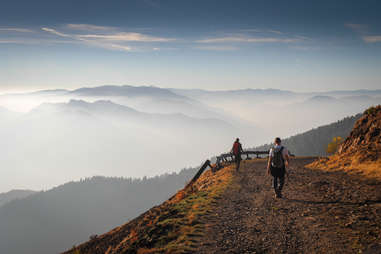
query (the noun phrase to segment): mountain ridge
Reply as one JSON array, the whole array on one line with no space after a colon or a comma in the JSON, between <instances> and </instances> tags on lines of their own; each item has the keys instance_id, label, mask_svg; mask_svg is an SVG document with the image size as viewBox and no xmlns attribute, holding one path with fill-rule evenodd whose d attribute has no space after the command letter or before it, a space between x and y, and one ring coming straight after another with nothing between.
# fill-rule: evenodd
<instances>
[{"instance_id":1,"label":"mountain ridge","mask_svg":"<svg viewBox=\"0 0 381 254\"><path fill-rule=\"evenodd\" d=\"M37 193L37 191L29 190L15 189L7 192L1 193L0 194L0 206L1 206L14 200L22 199L27 197L33 194Z\"/></svg>"},{"instance_id":2,"label":"mountain ridge","mask_svg":"<svg viewBox=\"0 0 381 254\"><path fill-rule=\"evenodd\" d=\"M12 253L25 254L33 252L42 254L57 253L72 245L86 240L92 235L104 232L123 223L127 220L132 219L151 207L159 204L167 199L183 186L194 174L196 169L188 168L176 173L165 174L160 176L137 179L117 177L106 177L98 176L65 183L51 189L39 192L20 199L15 199L0 206L0 253ZM20 238L24 239L23 245L18 242Z\"/></svg>"}]
</instances>

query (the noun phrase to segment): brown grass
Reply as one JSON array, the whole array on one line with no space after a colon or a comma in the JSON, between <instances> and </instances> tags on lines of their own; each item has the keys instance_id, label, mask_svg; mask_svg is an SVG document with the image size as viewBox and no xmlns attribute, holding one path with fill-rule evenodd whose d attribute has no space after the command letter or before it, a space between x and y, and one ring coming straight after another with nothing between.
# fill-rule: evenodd
<instances>
[{"instance_id":1,"label":"brown grass","mask_svg":"<svg viewBox=\"0 0 381 254\"><path fill-rule=\"evenodd\" d=\"M370 178L375 178L381 180L381 159L374 161L364 161L360 155L356 154L349 156L341 156L336 154L327 158L321 158L310 164L306 167L313 169L318 169L322 170L333 171L337 170L344 171L351 174L360 174L365 177Z\"/></svg>"},{"instance_id":2,"label":"brown grass","mask_svg":"<svg viewBox=\"0 0 381 254\"><path fill-rule=\"evenodd\" d=\"M189 188L183 189L176 193L172 198L160 205L151 209L130 222L114 229L100 236L94 241L90 241L77 247L78 251L83 254L104 253L112 254L121 253L136 253L140 254L161 253L187 253L194 252L198 246L198 243L204 235L208 223L203 218L212 211L212 206L223 193L232 180L234 171L232 167L227 167L213 174L209 169ZM74 253L72 250L67 253Z\"/></svg>"}]
</instances>

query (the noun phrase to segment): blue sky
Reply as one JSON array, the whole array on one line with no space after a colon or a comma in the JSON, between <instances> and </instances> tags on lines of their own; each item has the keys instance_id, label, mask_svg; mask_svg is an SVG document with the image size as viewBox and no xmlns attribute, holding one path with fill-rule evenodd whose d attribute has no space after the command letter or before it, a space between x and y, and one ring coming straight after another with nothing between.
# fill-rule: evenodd
<instances>
[{"instance_id":1,"label":"blue sky","mask_svg":"<svg viewBox=\"0 0 381 254\"><path fill-rule=\"evenodd\" d=\"M166 87L219 89L262 88L275 88L299 91L314 91L344 89L381 88L381 2L376 0L356 1L265 1L251 0L247 1L219 0L212 1L158 0L90 1L4 0L0 9L0 92L63 88L72 88L110 84L151 85Z\"/></svg>"}]
</instances>

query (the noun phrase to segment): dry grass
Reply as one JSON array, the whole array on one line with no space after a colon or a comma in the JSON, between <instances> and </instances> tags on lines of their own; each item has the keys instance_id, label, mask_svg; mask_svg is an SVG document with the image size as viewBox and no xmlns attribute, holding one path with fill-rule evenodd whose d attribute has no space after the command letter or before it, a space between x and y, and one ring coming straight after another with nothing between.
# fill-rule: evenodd
<instances>
[{"instance_id":1,"label":"dry grass","mask_svg":"<svg viewBox=\"0 0 381 254\"><path fill-rule=\"evenodd\" d=\"M381 180L381 159L373 161L364 161L358 154L354 154L350 156L341 156L336 154L327 158L321 158L310 164L306 166L312 169L316 169L333 171L338 170L347 172L351 174L360 174L365 177L369 178L373 178Z\"/></svg>"},{"instance_id":2,"label":"dry grass","mask_svg":"<svg viewBox=\"0 0 381 254\"><path fill-rule=\"evenodd\" d=\"M107 233L101 236L96 241L84 243L76 249L84 254L103 253L113 254L120 253L136 253L140 254L161 253L187 253L194 252L198 246L198 242L203 238L207 223L204 219L206 215L211 214L213 206L233 179L233 167L227 167L213 174L210 170L205 172L191 188L181 190L173 197L161 205L151 209L134 220Z\"/></svg>"},{"instance_id":3,"label":"dry grass","mask_svg":"<svg viewBox=\"0 0 381 254\"><path fill-rule=\"evenodd\" d=\"M84 243L66 253L74 254L77 251L82 254L99 254L136 253L140 254L161 253L190 253L195 252L198 247L199 243L203 239L208 223L205 218L212 212L215 206L227 187L233 180L234 171L233 166L228 166L214 173L209 170L204 173L190 188L183 189L177 192L173 197L162 204L151 209L135 219L104 234L99 236L95 240Z\"/></svg>"}]
</instances>

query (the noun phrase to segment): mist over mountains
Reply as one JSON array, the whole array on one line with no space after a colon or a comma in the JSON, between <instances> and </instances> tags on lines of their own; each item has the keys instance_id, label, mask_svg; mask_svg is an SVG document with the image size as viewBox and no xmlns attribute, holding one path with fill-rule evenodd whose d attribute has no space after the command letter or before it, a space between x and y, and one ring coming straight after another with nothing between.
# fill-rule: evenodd
<instances>
[{"instance_id":1,"label":"mist over mountains","mask_svg":"<svg viewBox=\"0 0 381 254\"><path fill-rule=\"evenodd\" d=\"M20 193L16 196L9 197L10 193L0 194L0 204L3 197L9 198L0 208L0 253L30 253L31 248L36 253L56 253L84 241L88 240L91 235L103 233L118 225L123 224L151 207L160 203L176 192L180 188L194 175L198 168L188 168L176 173L166 174L150 178L139 179L108 177L95 177L72 181L49 190L36 193L30 193L26 198L22 198ZM346 118L331 124L313 129L284 140L284 144L294 153L300 155L320 155L324 154L326 146L333 136L346 137L352 128L354 123L362 114ZM76 110L87 115L101 105L108 102L88 103L81 101L72 101L67 104L48 104L36 109L37 113L49 106L48 114ZM142 113L124 107L116 106L111 103L109 111L115 107L120 110L114 110L116 114L130 114L134 117ZM269 149L270 144L256 148L260 150ZM18 243L22 237L23 245ZM127 169L134 170L127 165ZM52 106L55 110L51 111Z\"/></svg>"},{"instance_id":2,"label":"mist over mountains","mask_svg":"<svg viewBox=\"0 0 381 254\"><path fill-rule=\"evenodd\" d=\"M11 191L4 193L0 193L0 206L4 205L5 204L14 200L26 198L26 197L37 192L30 190L11 190Z\"/></svg>"},{"instance_id":3,"label":"mist over mountains","mask_svg":"<svg viewBox=\"0 0 381 254\"><path fill-rule=\"evenodd\" d=\"M67 103L45 103L20 116L1 129L0 136L6 148L2 155L2 160L4 167L4 181L1 188L12 188L16 182L20 186L25 186L36 189L40 186L54 186L63 182L95 175L124 176L139 177L150 176L173 171L184 166L196 165L209 156L211 151L217 153L233 133L237 132L235 127L221 120L193 118L182 114L153 114L140 112L125 106L119 105L109 101L98 101L91 103L80 100L72 100ZM196 145L196 150L191 144Z\"/></svg>"},{"instance_id":4,"label":"mist over mountains","mask_svg":"<svg viewBox=\"0 0 381 254\"><path fill-rule=\"evenodd\" d=\"M356 122L363 114L357 114L357 115L345 118L333 123L315 128L310 130L303 133L297 134L282 140L282 144L287 147L289 151L299 156L328 156L327 151L327 145L331 142L334 137L341 137L344 139L348 137L353 128ZM273 143L269 143L261 146L256 147L252 150L260 150L258 151L269 150L273 145Z\"/></svg>"},{"instance_id":5,"label":"mist over mountains","mask_svg":"<svg viewBox=\"0 0 381 254\"><path fill-rule=\"evenodd\" d=\"M0 95L0 135L3 145L0 157L4 168L0 191L7 191L15 188L46 189L73 180L96 175L135 177L151 176L174 171L185 166L195 166L207 158L230 150L231 144L236 137L240 137L244 147L252 147L271 142L274 136L288 137L360 112L371 105L381 103L381 90L338 91L315 93L301 93L272 89L248 89L225 91L210 91L198 89L170 89L148 86L103 86L91 88L47 90L21 94L8 94Z\"/></svg>"},{"instance_id":6,"label":"mist over mountains","mask_svg":"<svg viewBox=\"0 0 381 254\"><path fill-rule=\"evenodd\" d=\"M38 253L56 253L88 239L91 234L100 234L133 218L147 209L165 200L183 186L194 174L196 169L189 169L152 178L137 179L109 177L90 177L95 175L135 177L152 176L175 171L186 166L197 166L205 159L229 150L235 137L239 136L245 147L251 147L272 141L274 136L295 135L284 142L295 155L322 155L326 144L334 134L345 136L359 115L338 121L341 115L352 115L362 111L364 105L378 103L381 92L375 90L371 96L367 91L351 92L338 92L319 94L304 94L278 90L256 90L218 91L165 89L150 87L131 87L105 86L97 88L85 88L72 91L62 90L40 91L28 94L1 95L0 137L4 144L0 158L4 165L1 186L5 191L15 188L51 189L26 196L11 197L0 206L0 253L30 253L31 248ZM321 122L325 124L331 122L335 123L315 129ZM19 113L14 110L21 106L25 107ZM256 147L263 150L270 146ZM23 238L23 245L18 243ZM310 131L297 135L305 130Z\"/></svg>"},{"instance_id":7,"label":"mist over mountains","mask_svg":"<svg viewBox=\"0 0 381 254\"><path fill-rule=\"evenodd\" d=\"M91 235L100 234L129 220L155 205L159 204L168 198L185 184L195 174L196 169L182 169L179 173L166 174L150 178L137 179L125 178L118 178L94 177L64 184L50 190L29 194L25 199L15 199L0 206L0 253L15 254L22 254L37 253L42 254L59 253L76 244L88 240Z\"/></svg>"}]
</instances>

